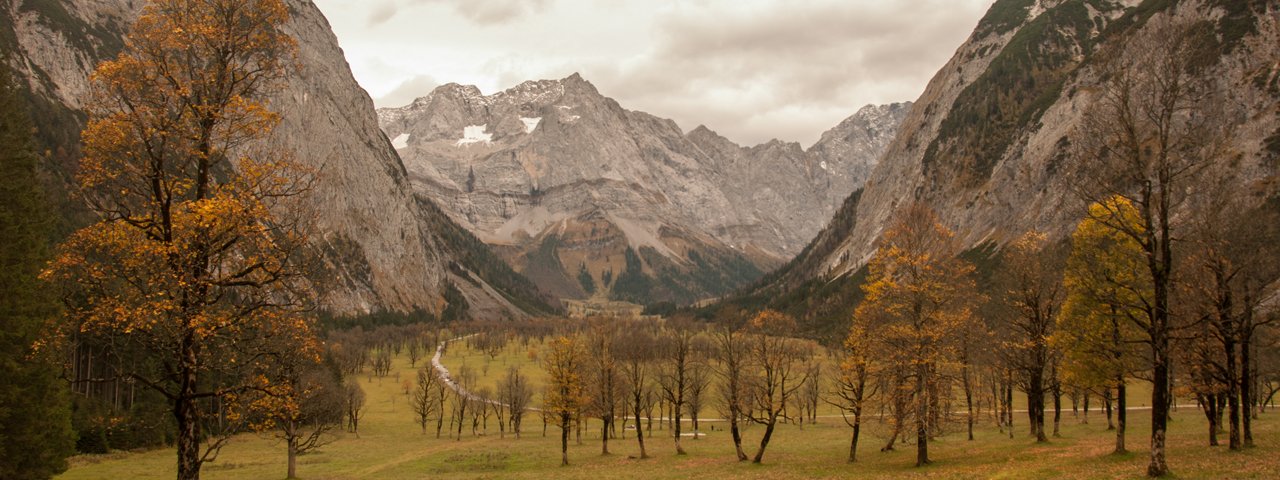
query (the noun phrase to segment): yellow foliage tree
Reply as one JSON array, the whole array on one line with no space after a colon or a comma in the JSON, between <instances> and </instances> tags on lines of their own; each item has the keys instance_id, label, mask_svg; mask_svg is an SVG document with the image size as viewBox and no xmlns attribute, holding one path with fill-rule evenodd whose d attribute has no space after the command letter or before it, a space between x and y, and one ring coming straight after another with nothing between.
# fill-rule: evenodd
<instances>
[{"instance_id":1,"label":"yellow foliage tree","mask_svg":"<svg viewBox=\"0 0 1280 480\"><path fill-rule=\"evenodd\" d=\"M114 344L142 353L127 376L169 399L177 426L178 479L198 479L201 463L215 455L226 437L201 430L209 408L252 391L270 393L276 386L274 367L282 356L311 355L315 347L310 319L302 313L312 295L300 278L308 218L295 200L310 188L310 174L262 144L279 120L262 97L278 84L292 64L297 44L279 28L288 20L287 8L281 0L154 0L142 10L119 57L101 64L93 75L88 124L83 133L84 153L76 178L99 221L73 234L59 249L44 276L63 285L68 305L64 334L109 337ZM201 439L210 439L206 448L201 452Z\"/></svg>"},{"instance_id":2,"label":"yellow foliage tree","mask_svg":"<svg viewBox=\"0 0 1280 480\"><path fill-rule=\"evenodd\" d=\"M864 289L867 297L855 311L855 323L871 341L869 347L869 361L878 364L872 369L880 375L895 376L883 383L894 386L886 393L905 406L898 414L900 422L912 422L915 429L917 446L917 466L930 463L927 446L930 436L940 428L939 421L948 413L943 409L951 388L947 380L960 370L961 343L965 336L955 333L971 329L975 285L972 277L974 266L957 257L959 249L953 235L927 206L916 203L902 210L884 234L879 247L869 266L870 274Z\"/></svg>"},{"instance_id":3,"label":"yellow foliage tree","mask_svg":"<svg viewBox=\"0 0 1280 480\"><path fill-rule=\"evenodd\" d=\"M562 456L562 465L568 466L567 449L571 428L588 400L584 383L583 375L586 359L586 353L581 339L576 336L559 336L551 341L546 352L543 364L548 376L543 408L544 414L556 419L561 430Z\"/></svg>"},{"instance_id":4,"label":"yellow foliage tree","mask_svg":"<svg viewBox=\"0 0 1280 480\"><path fill-rule=\"evenodd\" d=\"M1136 348L1143 334L1136 327L1147 318L1145 310L1151 301L1151 283L1141 248L1131 236L1120 233L1110 225L1122 224L1134 229L1141 229L1137 210L1126 198L1118 196L1090 207L1090 212L1072 235L1072 252L1066 264L1063 283L1067 294L1050 343L1062 354L1062 373L1073 384L1118 390L1116 454L1125 452L1125 378L1135 370L1141 353Z\"/></svg>"}]
</instances>

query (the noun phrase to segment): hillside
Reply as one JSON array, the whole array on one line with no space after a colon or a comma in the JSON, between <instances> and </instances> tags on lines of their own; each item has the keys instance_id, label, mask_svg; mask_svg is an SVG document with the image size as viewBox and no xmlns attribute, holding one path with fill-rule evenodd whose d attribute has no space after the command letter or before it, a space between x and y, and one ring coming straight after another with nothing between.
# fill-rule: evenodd
<instances>
[{"instance_id":1,"label":"hillside","mask_svg":"<svg viewBox=\"0 0 1280 480\"><path fill-rule=\"evenodd\" d=\"M1084 202L1072 192L1072 178L1088 178L1064 167L1075 135L1080 135L1083 114L1098 100L1102 74L1098 64L1105 49L1149 34L1148 21L1156 15L1204 26L1206 51L1205 67L1196 74L1214 88L1232 92L1242 114L1230 118L1228 145L1238 154L1230 181L1244 195L1260 182L1275 177L1280 161L1280 68L1280 37L1274 1L1233 2L1117 1L1000 0L994 4L953 58L937 73L913 107L861 192L849 198L834 219L795 260L753 287L736 303L784 308L803 316L816 332L846 321L858 297L859 273L874 252L878 236L898 207L919 199L933 206L948 226L958 232L972 257L986 264L998 246L1031 228L1047 232L1057 239L1065 238L1083 215Z\"/></svg>"},{"instance_id":2,"label":"hillside","mask_svg":"<svg viewBox=\"0 0 1280 480\"><path fill-rule=\"evenodd\" d=\"M409 184L404 165L379 130L371 99L355 81L326 19L311 1L290 1L291 20L285 30L298 39L300 68L289 75L282 90L271 97L271 104L284 118L271 141L293 152L298 160L321 173L313 191L318 213L315 246L326 266L312 278L323 291L322 306L336 315L418 310L440 315L451 302L470 316L490 318L550 311L534 287L442 214L430 201L418 198ZM72 198L72 178L78 157L79 133L84 124L83 101L89 89L88 76L99 61L112 57L123 48L123 36L142 3L127 0L95 1L7 0L0 4L0 40L20 81L26 84L40 139L49 151L46 163L51 203L64 213L60 230L64 235L89 220L80 202Z\"/></svg>"}]
</instances>

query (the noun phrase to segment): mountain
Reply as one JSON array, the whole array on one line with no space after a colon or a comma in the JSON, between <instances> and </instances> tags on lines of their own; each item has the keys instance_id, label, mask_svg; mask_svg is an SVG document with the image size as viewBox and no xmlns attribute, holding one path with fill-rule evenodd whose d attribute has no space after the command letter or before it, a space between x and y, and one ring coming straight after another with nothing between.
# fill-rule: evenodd
<instances>
[{"instance_id":1,"label":"mountain","mask_svg":"<svg viewBox=\"0 0 1280 480\"><path fill-rule=\"evenodd\" d=\"M907 110L909 105L868 106L827 133L810 150L780 140L745 149L701 125L686 134L673 121L624 108L577 74L563 79L525 82L511 89L485 96L475 86L444 85L404 107L379 109L379 124L403 157L415 190L443 207L450 217L502 253L512 266L550 293L562 298L606 297L646 304L661 302L688 303L725 294L749 282L796 254L834 212L839 200L861 185Z\"/></svg>"},{"instance_id":2,"label":"mountain","mask_svg":"<svg viewBox=\"0 0 1280 480\"><path fill-rule=\"evenodd\" d=\"M1071 193L1071 180L1086 172L1071 172L1064 163L1087 110L1098 101L1103 78L1100 66L1103 49L1150 34L1152 17L1159 16L1196 24L1204 36L1205 66L1197 74L1221 91L1230 92L1245 114L1229 119L1231 136L1226 141L1240 158L1233 180L1243 193L1262 178L1275 178L1280 160L1280 59L1280 31L1276 4L1265 0L1192 2L1163 0L1125 1L998 0L951 60L937 73L913 107L862 190L847 198L839 213L796 259L761 281L737 302L785 309L805 317L809 329L818 330L846 323L860 294L857 287L880 234L897 208L918 199L931 205L971 250L965 255L981 264L990 260L998 246L1033 228L1061 239L1067 236L1082 215L1084 202Z\"/></svg>"},{"instance_id":3,"label":"mountain","mask_svg":"<svg viewBox=\"0 0 1280 480\"><path fill-rule=\"evenodd\" d=\"M287 0L291 16L285 30L298 39L298 70L289 75L282 90L271 97L271 106L284 117L270 141L294 153L298 161L321 171L314 192L319 214L315 244L327 267L313 279L323 290L322 306L334 314L347 315L373 312L422 310L439 315L447 310L485 318L534 314L551 310L529 282L512 271L477 240L448 219L431 201L414 194L404 165L378 127L371 99L355 81L326 19L311 0ZM0 4L0 45L20 81L25 83L41 141L49 149L46 166L55 195L50 201L64 210L64 234L89 218L69 194L85 115L81 109L89 87L88 76L99 61L115 56L123 47L123 36L145 2L133 0L3 0Z\"/></svg>"}]
</instances>

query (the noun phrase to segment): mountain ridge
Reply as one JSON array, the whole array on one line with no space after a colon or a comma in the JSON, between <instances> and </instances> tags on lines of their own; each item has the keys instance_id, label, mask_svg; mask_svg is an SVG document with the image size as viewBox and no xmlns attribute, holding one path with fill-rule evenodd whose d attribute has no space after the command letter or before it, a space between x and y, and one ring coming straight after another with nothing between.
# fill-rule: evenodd
<instances>
[{"instance_id":1,"label":"mountain ridge","mask_svg":"<svg viewBox=\"0 0 1280 480\"><path fill-rule=\"evenodd\" d=\"M532 266L536 284L553 286L553 293L565 298L585 298L598 291L642 303L668 302L687 303L723 294L750 281L794 255L835 209L833 205L859 185L908 105L869 106L842 122L807 151L795 142L772 141L749 147L740 146L702 125L686 132L673 120L624 108L577 73L558 80L531 80L486 96L473 86L447 83L401 107L379 109L380 126L397 146L418 192L445 206L451 217L502 253L519 272ZM643 293L612 292L612 279L627 271L629 265L655 285L638 287ZM547 257L547 242L554 243L555 260Z\"/></svg>"}]
</instances>

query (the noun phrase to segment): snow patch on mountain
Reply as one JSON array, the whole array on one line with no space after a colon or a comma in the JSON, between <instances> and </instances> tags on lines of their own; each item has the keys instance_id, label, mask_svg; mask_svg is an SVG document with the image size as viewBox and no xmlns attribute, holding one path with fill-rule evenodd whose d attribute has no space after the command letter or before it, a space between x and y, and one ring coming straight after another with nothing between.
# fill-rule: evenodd
<instances>
[{"instance_id":1,"label":"snow patch on mountain","mask_svg":"<svg viewBox=\"0 0 1280 480\"><path fill-rule=\"evenodd\" d=\"M395 138L391 140L393 147L397 150L407 148L410 134L406 133L402 133Z\"/></svg>"},{"instance_id":2,"label":"snow patch on mountain","mask_svg":"<svg viewBox=\"0 0 1280 480\"><path fill-rule=\"evenodd\" d=\"M525 133L532 133L537 127L540 123L543 117L535 117L531 118L525 117L521 117L520 120L524 123L525 127Z\"/></svg>"},{"instance_id":3,"label":"snow patch on mountain","mask_svg":"<svg viewBox=\"0 0 1280 480\"><path fill-rule=\"evenodd\" d=\"M487 127L487 125L469 125L464 128L463 138L456 142L456 146L462 146L480 143L488 144L492 142L492 133L486 133Z\"/></svg>"}]
</instances>

